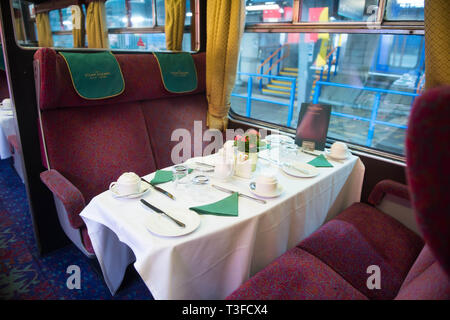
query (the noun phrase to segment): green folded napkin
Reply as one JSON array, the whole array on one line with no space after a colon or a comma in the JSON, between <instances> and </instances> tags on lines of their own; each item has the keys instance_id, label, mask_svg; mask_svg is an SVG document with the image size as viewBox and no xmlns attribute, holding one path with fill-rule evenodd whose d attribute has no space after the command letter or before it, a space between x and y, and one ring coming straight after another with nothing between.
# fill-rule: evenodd
<instances>
[{"instance_id":1,"label":"green folded napkin","mask_svg":"<svg viewBox=\"0 0 450 320\"><path fill-rule=\"evenodd\" d=\"M333 167L333 165L329 163L325 157L322 154L320 155L314 159L308 162L308 164L312 165L316 167Z\"/></svg>"},{"instance_id":2,"label":"green folded napkin","mask_svg":"<svg viewBox=\"0 0 450 320\"><path fill-rule=\"evenodd\" d=\"M150 184L155 185L172 181L173 179L173 172L169 170L157 170L154 177L150 182ZM188 169L188 173L190 173L194 170L192 169Z\"/></svg>"},{"instance_id":3,"label":"green folded napkin","mask_svg":"<svg viewBox=\"0 0 450 320\"><path fill-rule=\"evenodd\" d=\"M238 193L234 193L226 198L211 204L188 208L191 210L195 211L200 214L209 214L225 216L238 216Z\"/></svg>"}]
</instances>

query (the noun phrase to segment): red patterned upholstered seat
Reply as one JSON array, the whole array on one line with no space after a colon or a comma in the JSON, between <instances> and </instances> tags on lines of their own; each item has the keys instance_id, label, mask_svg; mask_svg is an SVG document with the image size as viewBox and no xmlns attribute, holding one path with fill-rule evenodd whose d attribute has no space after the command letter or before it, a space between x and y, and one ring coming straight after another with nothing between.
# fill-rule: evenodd
<instances>
[{"instance_id":1,"label":"red patterned upholstered seat","mask_svg":"<svg viewBox=\"0 0 450 320\"><path fill-rule=\"evenodd\" d=\"M285 299L299 299L303 300L320 299L343 299L368 300L365 296L357 290L324 262L300 248L294 247L277 259L262 271L258 273L246 282L235 292L226 299L232 300L235 299L250 300L257 299L265 300L274 299L278 300Z\"/></svg>"},{"instance_id":2,"label":"red patterned upholstered seat","mask_svg":"<svg viewBox=\"0 0 450 320\"><path fill-rule=\"evenodd\" d=\"M67 65L61 56L53 49L43 48L35 53L35 73L40 113L40 133L43 164L50 170L41 173L41 178L60 202L67 218L67 225L78 230L78 238L73 241L82 249L93 255L93 250L85 225L79 214L86 204L95 196L108 189L109 184L114 181L123 173L132 171L141 176L173 164L171 160L171 146L175 143L169 144L172 131L178 128L194 132L194 120L200 120L200 135L205 131L205 120L207 107L205 93L205 54L193 54L198 76L198 88L190 93L177 94L168 92L164 87L157 61L152 54L116 54L125 82L125 90L120 96L97 100L88 100L80 97L74 89ZM65 232L73 235L71 230L66 226Z\"/></svg>"},{"instance_id":3,"label":"red patterned upholstered seat","mask_svg":"<svg viewBox=\"0 0 450 320\"><path fill-rule=\"evenodd\" d=\"M403 281L423 246L423 242L420 237L404 226L393 218L366 204L356 202L297 246L312 254L331 267L347 281L370 299L391 299L395 297ZM366 269L373 264L379 266L382 273L380 290L368 290L366 283L368 276Z\"/></svg>"},{"instance_id":4,"label":"red patterned upholstered seat","mask_svg":"<svg viewBox=\"0 0 450 320\"><path fill-rule=\"evenodd\" d=\"M407 186L389 181L383 181L376 186L369 197L371 204L378 205L387 192L403 199L411 198L414 210L426 243L424 247L422 239L395 219L367 204L355 203L303 241L295 248L284 254L250 279L228 297L228 299L334 299L338 298L401 299L450 299L450 253L449 249L450 211L450 199L447 194L450 187L450 168L446 165L450 160L450 150L447 146L450 136L450 86L428 91L416 100L411 113L407 138L407 172L411 195ZM369 275L366 268L374 264L381 268L381 289L369 289L366 284ZM337 285L341 291L339 296L334 290Z\"/></svg>"}]
</instances>

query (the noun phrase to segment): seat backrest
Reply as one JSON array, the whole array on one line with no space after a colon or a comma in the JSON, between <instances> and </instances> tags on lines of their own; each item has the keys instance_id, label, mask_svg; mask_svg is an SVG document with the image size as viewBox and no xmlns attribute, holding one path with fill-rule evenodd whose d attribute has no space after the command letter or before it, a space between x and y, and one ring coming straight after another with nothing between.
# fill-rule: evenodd
<instances>
[{"instance_id":1,"label":"seat backrest","mask_svg":"<svg viewBox=\"0 0 450 320\"><path fill-rule=\"evenodd\" d=\"M412 108L408 126L406 142L407 177L411 192L411 198L413 207L419 227L427 245L423 249L408 275L398 295L398 299L410 298L417 299L450 299L450 252L449 248L450 238L450 198L447 193L450 188L450 149L448 145L450 138L450 85L429 90L416 99Z\"/></svg>"},{"instance_id":2,"label":"seat backrest","mask_svg":"<svg viewBox=\"0 0 450 320\"><path fill-rule=\"evenodd\" d=\"M450 274L450 198L448 194L450 187L450 149L448 144L450 140L450 85L426 91L423 95L417 98L411 111L407 133L406 146L407 168L407 179L411 189L413 206L419 226L426 242L447 273Z\"/></svg>"},{"instance_id":3,"label":"seat backrest","mask_svg":"<svg viewBox=\"0 0 450 320\"><path fill-rule=\"evenodd\" d=\"M174 94L165 90L157 62L152 54L121 54L115 55L120 66L125 82L125 91L117 97L98 100L88 100L79 96L74 89L67 65L61 56L54 49L42 48L35 53L35 74L40 116L42 155L46 167L56 169L81 191L87 203L91 198L107 189L110 182L114 181L124 172L135 172L139 175L148 174L157 168L157 157L150 141L158 141L157 132L149 132L148 128L152 128L152 123L166 123L166 111L160 112L144 113L142 108L149 109L153 101L177 99L182 95L186 99L205 101L205 93L204 76L199 76L199 84L196 90L188 94ZM204 54L194 54L194 61L199 75L204 75ZM193 109L198 113L206 113L206 103L200 104ZM181 121L173 126L186 127L189 122ZM177 107L183 111L183 104L178 101ZM155 103L154 107L158 108L162 107ZM169 150L163 150L170 155Z\"/></svg>"}]
</instances>

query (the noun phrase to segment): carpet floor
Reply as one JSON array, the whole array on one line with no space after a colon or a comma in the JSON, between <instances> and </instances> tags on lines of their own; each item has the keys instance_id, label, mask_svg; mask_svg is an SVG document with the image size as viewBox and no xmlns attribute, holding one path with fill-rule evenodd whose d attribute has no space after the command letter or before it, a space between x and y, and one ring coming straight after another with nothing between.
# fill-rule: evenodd
<instances>
[{"instance_id":1,"label":"carpet floor","mask_svg":"<svg viewBox=\"0 0 450 320\"><path fill-rule=\"evenodd\" d=\"M152 295L132 266L130 266L121 287L115 296L111 296L110 292L103 280L100 269L96 260L87 258L72 244L43 256L39 255L34 236L31 217L29 210L26 191L24 186L11 164L11 159L0 160L0 300L8 300L81 299L85 300L116 299L126 300L131 299L143 300L153 299ZM69 265L76 265L80 267L81 274L80 289L69 289L66 284L67 280L70 276L66 271Z\"/></svg>"}]
</instances>

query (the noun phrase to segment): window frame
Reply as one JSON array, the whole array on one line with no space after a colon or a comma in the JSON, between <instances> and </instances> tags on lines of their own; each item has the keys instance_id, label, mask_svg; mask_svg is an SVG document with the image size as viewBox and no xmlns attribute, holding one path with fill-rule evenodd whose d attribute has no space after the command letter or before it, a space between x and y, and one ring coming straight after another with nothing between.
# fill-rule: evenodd
<instances>
[{"instance_id":1,"label":"window frame","mask_svg":"<svg viewBox=\"0 0 450 320\"><path fill-rule=\"evenodd\" d=\"M244 33L330 33L337 34L341 33L352 34L383 34L406 35L424 35L424 21L385 21L386 7L388 0L379 0L378 7L377 18L373 23L363 22L305 22L299 21L301 14L301 5L303 0L293 0L293 22L269 23L253 23L245 26ZM231 120L238 123L249 124L260 128L276 130L294 137L297 129L278 124L272 123L257 119L250 118L236 113L230 108L228 116ZM352 150L363 155L393 162L401 165L405 165L406 160L405 156L392 153L351 143L352 142L345 142ZM327 147L329 147L335 140L327 136Z\"/></svg>"}]
</instances>

